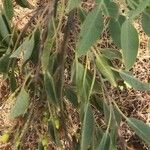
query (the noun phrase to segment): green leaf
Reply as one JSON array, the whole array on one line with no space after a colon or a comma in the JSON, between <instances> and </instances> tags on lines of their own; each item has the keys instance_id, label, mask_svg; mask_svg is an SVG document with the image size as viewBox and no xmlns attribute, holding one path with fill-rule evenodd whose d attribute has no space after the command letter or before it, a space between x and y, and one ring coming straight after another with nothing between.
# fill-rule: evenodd
<instances>
[{"instance_id":1,"label":"green leaf","mask_svg":"<svg viewBox=\"0 0 150 150\"><path fill-rule=\"evenodd\" d=\"M131 68L135 62L137 57L138 50L139 44L139 40L137 31L131 23L127 20L123 23L121 30L121 45L122 49L123 59L126 69L127 70L131 69Z\"/></svg>"},{"instance_id":2,"label":"green leaf","mask_svg":"<svg viewBox=\"0 0 150 150\"><path fill-rule=\"evenodd\" d=\"M107 130L105 133L104 133L99 146L98 149L99 150L109 150L110 148L110 136Z\"/></svg>"},{"instance_id":3,"label":"green leaf","mask_svg":"<svg viewBox=\"0 0 150 150\"><path fill-rule=\"evenodd\" d=\"M110 34L114 43L120 48L121 48L121 27L124 21L125 21L125 17L121 15L120 15L117 20L116 20L112 18L109 23L109 28Z\"/></svg>"},{"instance_id":4,"label":"green leaf","mask_svg":"<svg viewBox=\"0 0 150 150\"><path fill-rule=\"evenodd\" d=\"M75 8L79 7L80 3L81 5L81 0L69 0L67 4L67 8L66 9L67 13L71 11Z\"/></svg>"},{"instance_id":5,"label":"green leaf","mask_svg":"<svg viewBox=\"0 0 150 150\"><path fill-rule=\"evenodd\" d=\"M84 118L82 126L82 130L81 141L81 146L80 144L81 148L79 149L83 150L87 150L89 147L91 143L93 133L94 125L94 119L91 107L88 103L85 107L85 111Z\"/></svg>"},{"instance_id":6,"label":"green leaf","mask_svg":"<svg viewBox=\"0 0 150 150\"><path fill-rule=\"evenodd\" d=\"M128 17L131 19L133 19L140 15L145 9L148 5L149 7L149 0L144 0L146 1L141 1L135 10L130 13L132 15Z\"/></svg>"},{"instance_id":7,"label":"green leaf","mask_svg":"<svg viewBox=\"0 0 150 150\"><path fill-rule=\"evenodd\" d=\"M57 96L54 82L53 78L48 71L46 74L45 72L44 78L44 82L45 88L48 98L53 104L57 104L58 100Z\"/></svg>"},{"instance_id":8,"label":"green leaf","mask_svg":"<svg viewBox=\"0 0 150 150\"><path fill-rule=\"evenodd\" d=\"M117 85L117 83L116 83L113 71L112 71L110 66L106 58L101 55L97 55L96 53L96 64L98 69L102 74L105 78L106 76L106 80L107 78L111 84L116 87Z\"/></svg>"},{"instance_id":9,"label":"green leaf","mask_svg":"<svg viewBox=\"0 0 150 150\"><path fill-rule=\"evenodd\" d=\"M78 106L78 101L77 94L74 89L70 87L66 87L65 90L65 95L70 102L77 108Z\"/></svg>"},{"instance_id":10,"label":"green leaf","mask_svg":"<svg viewBox=\"0 0 150 150\"><path fill-rule=\"evenodd\" d=\"M2 37L3 41L5 41L8 45L10 41L10 37L8 28L6 23L2 14L0 12L0 36Z\"/></svg>"},{"instance_id":11,"label":"green leaf","mask_svg":"<svg viewBox=\"0 0 150 150\"><path fill-rule=\"evenodd\" d=\"M9 20L11 20L13 16L13 0L2 0L3 2L4 9L5 13Z\"/></svg>"},{"instance_id":12,"label":"green leaf","mask_svg":"<svg viewBox=\"0 0 150 150\"><path fill-rule=\"evenodd\" d=\"M134 118L127 118L127 122L129 125L141 139L143 139L149 146L150 144L150 126L146 124L140 120L138 120Z\"/></svg>"},{"instance_id":13,"label":"green leaf","mask_svg":"<svg viewBox=\"0 0 150 150\"><path fill-rule=\"evenodd\" d=\"M19 116L24 114L28 107L29 103L29 95L24 88L25 87L23 87L20 92L16 98L16 101L14 106L11 110L10 115L12 119L15 119L16 117L20 117Z\"/></svg>"},{"instance_id":14,"label":"green leaf","mask_svg":"<svg viewBox=\"0 0 150 150\"><path fill-rule=\"evenodd\" d=\"M112 60L117 59L121 60L122 59L122 55L121 54L118 50L106 48L107 49L101 49L101 52L103 55L104 56L108 59Z\"/></svg>"},{"instance_id":15,"label":"green leaf","mask_svg":"<svg viewBox=\"0 0 150 150\"><path fill-rule=\"evenodd\" d=\"M79 40L77 44L77 51L76 49L77 55L78 57L82 55L86 54L93 44L97 41L101 34L103 30L103 19L101 11L100 6L99 7L95 7L91 12L90 11L86 18L82 26L81 31L79 36Z\"/></svg>"},{"instance_id":16,"label":"green leaf","mask_svg":"<svg viewBox=\"0 0 150 150\"><path fill-rule=\"evenodd\" d=\"M34 34L30 37L32 38L28 37L27 37L23 43L22 42L22 46L21 44L16 51L11 55L11 58L22 58L23 56L23 63L24 63L31 57L35 43L34 42Z\"/></svg>"},{"instance_id":17,"label":"green leaf","mask_svg":"<svg viewBox=\"0 0 150 150\"><path fill-rule=\"evenodd\" d=\"M150 8L149 8L145 10L142 16L142 21L141 19L142 27L143 29L146 34L150 37Z\"/></svg>"},{"instance_id":18,"label":"green leaf","mask_svg":"<svg viewBox=\"0 0 150 150\"><path fill-rule=\"evenodd\" d=\"M126 0L127 5L129 8L130 9L136 9L139 3L139 0Z\"/></svg>"},{"instance_id":19,"label":"green leaf","mask_svg":"<svg viewBox=\"0 0 150 150\"><path fill-rule=\"evenodd\" d=\"M10 57L9 59L10 55L11 54L7 54L5 55L0 58L0 73L7 73L9 64Z\"/></svg>"},{"instance_id":20,"label":"green leaf","mask_svg":"<svg viewBox=\"0 0 150 150\"><path fill-rule=\"evenodd\" d=\"M130 75L132 74L126 71L119 71L119 73L122 79L128 84L135 89L138 90L144 91L145 90L150 90L150 83L144 83L140 81L134 77L132 76L134 75Z\"/></svg>"},{"instance_id":21,"label":"green leaf","mask_svg":"<svg viewBox=\"0 0 150 150\"><path fill-rule=\"evenodd\" d=\"M17 4L24 8L27 8L32 9L34 7L26 0L15 0Z\"/></svg>"},{"instance_id":22,"label":"green leaf","mask_svg":"<svg viewBox=\"0 0 150 150\"><path fill-rule=\"evenodd\" d=\"M106 2L105 0L103 4L102 2L102 7L103 13L104 15L109 16L116 19L118 17L119 13L119 9L117 4L113 2L111 2L107 0Z\"/></svg>"}]
</instances>

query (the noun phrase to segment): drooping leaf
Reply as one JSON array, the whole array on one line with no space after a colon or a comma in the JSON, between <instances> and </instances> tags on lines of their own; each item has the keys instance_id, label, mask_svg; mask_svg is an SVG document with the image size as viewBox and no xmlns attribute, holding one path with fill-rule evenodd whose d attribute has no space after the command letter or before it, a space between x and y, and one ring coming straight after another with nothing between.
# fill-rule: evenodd
<instances>
[{"instance_id":1,"label":"drooping leaf","mask_svg":"<svg viewBox=\"0 0 150 150\"><path fill-rule=\"evenodd\" d=\"M24 8L27 8L32 9L34 7L26 0L15 0L17 4Z\"/></svg>"},{"instance_id":2,"label":"drooping leaf","mask_svg":"<svg viewBox=\"0 0 150 150\"><path fill-rule=\"evenodd\" d=\"M96 53L96 64L98 69L102 74L105 78L106 76L106 80L107 78L111 84L116 87L117 85L117 83L116 83L113 71L112 71L110 66L109 63L108 63L106 58L101 55L97 55Z\"/></svg>"},{"instance_id":3,"label":"drooping leaf","mask_svg":"<svg viewBox=\"0 0 150 150\"><path fill-rule=\"evenodd\" d=\"M10 55L11 54L7 54L5 55L0 58L0 73L7 73L9 64L10 57L9 59Z\"/></svg>"},{"instance_id":4,"label":"drooping leaf","mask_svg":"<svg viewBox=\"0 0 150 150\"><path fill-rule=\"evenodd\" d=\"M35 64L37 64L39 59L39 55L40 45L40 33L41 35L40 30L41 29L37 28L34 33L34 45L31 57L31 61Z\"/></svg>"},{"instance_id":5,"label":"drooping leaf","mask_svg":"<svg viewBox=\"0 0 150 150\"><path fill-rule=\"evenodd\" d=\"M25 87L23 87L18 95L17 95L15 104L12 109L10 113L11 118L14 119L17 117L19 117L19 116L24 114L28 107L29 103L29 95L24 88Z\"/></svg>"},{"instance_id":6,"label":"drooping leaf","mask_svg":"<svg viewBox=\"0 0 150 150\"><path fill-rule=\"evenodd\" d=\"M134 119L136 118L127 118L127 122L130 127L134 130L137 135L149 145L150 145L150 126L146 124L140 120Z\"/></svg>"},{"instance_id":7,"label":"drooping leaf","mask_svg":"<svg viewBox=\"0 0 150 150\"><path fill-rule=\"evenodd\" d=\"M149 8L145 10L142 16L142 21L141 19L142 27L143 29L146 34L150 37L150 8Z\"/></svg>"},{"instance_id":8,"label":"drooping leaf","mask_svg":"<svg viewBox=\"0 0 150 150\"><path fill-rule=\"evenodd\" d=\"M65 95L70 102L77 108L78 106L78 101L77 94L74 89L70 87L66 87L65 90Z\"/></svg>"},{"instance_id":9,"label":"drooping leaf","mask_svg":"<svg viewBox=\"0 0 150 150\"><path fill-rule=\"evenodd\" d=\"M31 57L35 43L34 42L34 34L30 37L32 38L29 37L25 39L25 40L18 48L11 56L11 58L22 58L23 56L23 63L25 63L28 59L29 61L30 56Z\"/></svg>"},{"instance_id":10,"label":"drooping leaf","mask_svg":"<svg viewBox=\"0 0 150 150\"><path fill-rule=\"evenodd\" d=\"M2 0L3 2L4 9L5 13L9 20L11 20L13 16L13 0Z\"/></svg>"},{"instance_id":11,"label":"drooping leaf","mask_svg":"<svg viewBox=\"0 0 150 150\"><path fill-rule=\"evenodd\" d=\"M82 127L81 142L80 149L83 150L87 150L89 147L91 143L93 133L94 125L94 120L92 110L90 105L88 103L85 107L85 111Z\"/></svg>"},{"instance_id":12,"label":"drooping leaf","mask_svg":"<svg viewBox=\"0 0 150 150\"><path fill-rule=\"evenodd\" d=\"M120 48L121 48L121 27L124 21L125 21L125 17L121 15L120 15L117 20L116 20L112 18L109 23L109 28L110 34L114 43Z\"/></svg>"},{"instance_id":13,"label":"drooping leaf","mask_svg":"<svg viewBox=\"0 0 150 150\"><path fill-rule=\"evenodd\" d=\"M101 11L100 6L99 7L95 7L91 12L90 11L86 18L82 26L81 31L79 36L79 40L77 44L77 47L76 52L78 57L82 55L86 54L93 44L97 41L101 34L103 29L103 19ZM92 21L91 19L92 17Z\"/></svg>"},{"instance_id":14,"label":"drooping leaf","mask_svg":"<svg viewBox=\"0 0 150 150\"><path fill-rule=\"evenodd\" d=\"M132 74L126 71L119 71L119 73L122 79L128 84L132 87L137 90L143 90L141 91L146 90L150 90L150 83L144 83L140 81L134 77L133 76Z\"/></svg>"},{"instance_id":15,"label":"drooping leaf","mask_svg":"<svg viewBox=\"0 0 150 150\"><path fill-rule=\"evenodd\" d=\"M109 150L110 148L110 136L108 132L106 131L103 135L102 140L101 138L100 144L98 148L98 150Z\"/></svg>"},{"instance_id":16,"label":"drooping leaf","mask_svg":"<svg viewBox=\"0 0 150 150\"><path fill-rule=\"evenodd\" d=\"M69 0L67 4L67 5L66 11L68 12L74 9L75 8L79 7L80 3L81 5L81 0Z\"/></svg>"},{"instance_id":17,"label":"drooping leaf","mask_svg":"<svg viewBox=\"0 0 150 150\"><path fill-rule=\"evenodd\" d=\"M0 12L0 35L2 38L2 40L8 44L9 44L10 40L10 37L8 28L6 23L2 14Z\"/></svg>"},{"instance_id":18,"label":"drooping leaf","mask_svg":"<svg viewBox=\"0 0 150 150\"><path fill-rule=\"evenodd\" d=\"M45 72L44 78L44 82L45 88L48 98L53 104L57 104L58 100L57 96L54 82L53 78L48 71L46 74Z\"/></svg>"},{"instance_id":19,"label":"drooping leaf","mask_svg":"<svg viewBox=\"0 0 150 150\"><path fill-rule=\"evenodd\" d=\"M107 1L105 0L103 4L102 2L102 7L103 13L104 15L109 16L116 19L119 15L119 9L117 4L108 0Z\"/></svg>"},{"instance_id":20,"label":"drooping leaf","mask_svg":"<svg viewBox=\"0 0 150 150\"><path fill-rule=\"evenodd\" d=\"M111 60L117 59L121 60L122 59L122 55L121 54L118 50L112 49L106 48L108 49L101 49L101 53L107 58Z\"/></svg>"},{"instance_id":21,"label":"drooping leaf","mask_svg":"<svg viewBox=\"0 0 150 150\"><path fill-rule=\"evenodd\" d=\"M127 70L131 69L131 68L133 65L135 63L138 51L139 41L138 35L137 31L131 23L127 20L123 23L121 30L121 45L122 49L123 59L126 69Z\"/></svg>"},{"instance_id":22,"label":"drooping leaf","mask_svg":"<svg viewBox=\"0 0 150 150\"><path fill-rule=\"evenodd\" d=\"M136 9L139 3L139 0L131 0L133 1L129 0L126 0L127 5L129 8L130 9L134 9L132 10Z\"/></svg>"},{"instance_id":23,"label":"drooping leaf","mask_svg":"<svg viewBox=\"0 0 150 150\"><path fill-rule=\"evenodd\" d=\"M149 0L144 0L146 1L141 1L135 10L131 12L129 18L132 19L137 18L135 17L139 16L139 14L140 14L144 11L147 6L149 6Z\"/></svg>"}]
</instances>

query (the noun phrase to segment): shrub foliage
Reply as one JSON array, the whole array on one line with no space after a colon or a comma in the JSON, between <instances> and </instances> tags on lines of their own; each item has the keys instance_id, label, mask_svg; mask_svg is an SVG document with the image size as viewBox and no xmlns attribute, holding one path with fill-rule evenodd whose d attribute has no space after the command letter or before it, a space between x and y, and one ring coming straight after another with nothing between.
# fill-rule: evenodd
<instances>
[{"instance_id":1,"label":"shrub foliage","mask_svg":"<svg viewBox=\"0 0 150 150\"><path fill-rule=\"evenodd\" d=\"M79 134L74 136L75 140L70 144L75 148L83 150L89 149L108 150L117 149L118 134L118 130L121 120L126 120L127 123L144 142L150 145L150 126L141 121L134 118L127 117L120 109L115 101L111 98L107 92L107 87L118 88L121 86L126 87L127 85L137 90L150 90L150 84L141 82L132 75L131 69L136 60L139 47L139 35L134 25L134 21L138 19L141 23L143 30L150 37L150 0L123 0L119 2L116 0L95 0L95 4L91 11L86 11L82 5L82 0L70 0L66 1L50 0L36 8L30 4L27 0L15 0L16 4L24 8L33 9L33 15L20 31L13 23L14 11L13 0L3 0L3 7L0 13L0 73L4 75L9 81L11 92L16 101L11 111L11 117L14 119L22 115L28 115L30 111L29 107L34 97L38 96L41 101L47 101L49 107L50 115L47 122L51 138L58 147L61 146L60 141L59 128L63 128L67 140L68 139L67 128L67 120L66 101L69 101L78 112L81 124L81 130ZM111 37L117 49L101 48L96 44L102 38L102 34L107 31ZM74 40L76 45L72 48L68 47L70 35L75 29L75 25L78 20L80 23L80 32L76 36ZM95 118L94 111L98 111L104 115L105 128L102 128ZM70 63L65 65L71 54ZM121 7L125 9L125 13L121 12ZM17 81L19 77L23 78L21 82ZM122 65L114 65L118 63ZM72 68L68 69L68 65Z\"/></svg>"}]
</instances>

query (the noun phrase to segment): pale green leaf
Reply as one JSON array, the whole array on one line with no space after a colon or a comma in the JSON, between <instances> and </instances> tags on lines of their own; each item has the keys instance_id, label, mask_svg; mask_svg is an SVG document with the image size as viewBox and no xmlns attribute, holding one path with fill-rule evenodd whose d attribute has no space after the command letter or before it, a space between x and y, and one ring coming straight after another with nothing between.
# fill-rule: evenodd
<instances>
[{"instance_id":1,"label":"pale green leaf","mask_svg":"<svg viewBox=\"0 0 150 150\"><path fill-rule=\"evenodd\" d=\"M104 15L109 16L116 19L118 17L119 13L119 9L117 4L113 2L111 2L107 0L106 2L105 0L103 4L102 2L102 7L103 13Z\"/></svg>"},{"instance_id":2,"label":"pale green leaf","mask_svg":"<svg viewBox=\"0 0 150 150\"><path fill-rule=\"evenodd\" d=\"M100 7L95 7L87 16L82 26L81 31L79 36L79 40L77 44L77 50L76 50L78 57L87 53L93 44L97 41L101 34L103 30L103 19Z\"/></svg>"},{"instance_id":3,"label":"pale green leaf","mask_svg":"<svg viewBox=\"0 0 150 150\"><path fill-rule=\"evenodd\" d=\"M17 95L15 104L12 109L10 113L11 118L13 118L13 119L20 116L21 115L23 115L27 109L29 104L29 95L23 87L18 95Z\"/></svg>"},{"instance_id":4,"label":"pale green leaf","mask_svg":"<svg viewBox=\"0 0 150 150\"><path fill-rule=\"evenodd\" d=\"M46 74L45 72L44 78L44 82L45 88L48 98L52 103L57 104L58 100L57 93L56 95L56 90L53 77L51 76L49 72L47 72Z\"/></svg>"},{"instance_id":5,"label":"pale green leaf","mask_svg":"<svg viewBox=\"0 0 150 150\"><path fill-rule=\"evenodd\" d=\"M110 66L106 59L106 58L101 55L96 55L96 64L98 69L102 74L105 78L106 76L107 81L108 79L109 81L112 85L116 87L117 85L117 83L116 83L113 71L112 71Z\"/></svg>"},{"instance_id":6,"label":"pale green leaf","mask_svg":"<svg viewBox=\"0 0 150 150\"><path fill-rule=\"evenodd\" d=\"M150 126L146 124L140 120L138 120L134 118L127 118L127 122L132 129L134 130L137 135L149 145L150 145Z\"/></svg>"},{"instance_id":7,"label":"pale green leaf","mask_svg":"<svg viewBox=\"0 0 150 150\"><path fill-rule=\"evenodd\" d=\"M137 90L143 90L141 91L146 90L150 90L150 83L144 83L140 81L134 77L133 76L132 74L126 71L119 71L119 73L122 79L128 84L132 87Z\"/></svg>"},{"instance_id":8,"label":"pale green leaf","mask_svg":"<svg viewBox=\"0 0 150 150\"><path fill-rule=\"evenodd\" d=\"M121 54L118 50L106 48L107 49L101 49L101 53L107 58L111 60L117 59L121 60L122 59L122 55Z\"/></svg>"},{"instance_id":9,"label":"pale green leaf","mask_svg":"<svg viewBox=\"0 0 150 150\"><path fill-rule=\"evenodd\" d=\"M33 51L34 45L34 34L30 37L32 38L29 37L25 39L25 40L18 48L11 56L11 58L23 58L23 63L25 63L31 56Z\"/></svg>"},{"instance_id":10,"label":"pale green leaf","mask_svg":"<svg viewBox=\"0 0 150 150\"><path fill-rule=\"evenodd\" d=\"M121 29L122 25L125 20L125 17L121 15L120 15L117 20L116 20L112 18L109 23L109 28L110 34L114 43L120 48L121 48Z\"/></svg>"},{"instance_id":11,"label":"pale green leaf","mask_svg":"<svg viewBox=\"0 0 150 150\"><path fill-rule=\"evenodd\" d=\"M10 37L8 28L6 23L2 14L0 12L0 38L1 36L4 42L5 40L8 45L10 41Z\"/></svg>"},{"instance_id":12,"label":"pale green leaf","mask_svg":"<svg viewBox=\"0 0 150 150\"><path fill-rule=\"evenodd\" d=\"M132 14L128 17L131 19L133 19L140 15L145 9L148 5L149 7L149 3L150 1L148 0L144 0L146 1L141 1L138 5L136 9L129 14Z\"/></svg>"},{"instance_id":13,"label":"pale green leaf","mask_svg":"<svg viewBox=\"0 0 150 150\"><path fill-rule=\"evenodd\" d=\"M138 50L139 44L139 40L137 31L131 23L127 20L123 23L121 30L121 45L122 49L123 59L126 69L127 70L131 69L131 68L135 62L137 57Z\"/></svg>"},{"instance_id":14,"label":"pale green leaf","mask_svg":"<svg viewBox=\"0 0 150 150\"><path fill-rule=\"evenodd\" d=\"M5 13L9 20L10 19L11 20L13 16L13 0L2 0L3 2L4 9Z\"/></svg>"},{"instance_id":15,"label":"pale green leaf","mask_svg":"<svg viewBox=\"0 0 150 150\"><path fill-rule=\"evenodd\" d=\"M67 4L67 5L66 11L68 12L74 9L75 8L79 7L80 3L81 5L81 0L69 0Z\"/></svg>"},{"instance_id":16,"label":"pale green leaf","mask_svg":"<svg viewBox=\"0 0 150 150\"><path fill-rule=\"evenodd\" d=\"M99 146L98 149L99 150L109 150L110 148L110 136L107 130L105 133L104 133Z\"/></svg>"},{"instance_id":17,"label":"pale green leaf","mask_svg":"<svg viewBox=\"0 0 150 150\"><path fill-rule=\"evenodd\" d=\"M94 119L91 107L88 103L85 108L85 112L82 126L82 130L81 141L81 150L87 150L89 147L91 143L93 133L94 125Z\"/></svg>"},{"instance_id":18,"label":"pale green leaf","mask_svg":"<svg viewBox=\"0 0 150 150\"><path fill-rule=\"evenodd\" d=\"M142 21L141 19L142 27L143 29L146 34L150 37L150 8L149 8L145 10L142 16Z\"/></svg>"}]
</instances>

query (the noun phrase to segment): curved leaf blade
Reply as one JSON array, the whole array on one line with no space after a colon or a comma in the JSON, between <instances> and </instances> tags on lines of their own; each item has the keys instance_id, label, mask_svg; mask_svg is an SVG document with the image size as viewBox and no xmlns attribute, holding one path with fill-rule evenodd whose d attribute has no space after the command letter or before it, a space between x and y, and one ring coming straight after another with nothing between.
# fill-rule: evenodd
<instances>
[{"instance_id":1,"label":"curved leaf blade","mask_svg":"<svg viewBox=\"0 0 150 150\"><path fill-rule=\"evenodd\" d=\"M96 64L98 69L102 74L105 78L106 76L106 80L107 78L111 84L116 87L117 85L117 83L116 83L113 71L112 71L110 66L105 58L106 57L104 57L100 55L97 55L96 53Z\"/></svg>"},{"instance_id":2,"label":"curved leaf blade","mask_svg":"<svg viewBox=\"0 0 150 150\"><path fill-rule=\"evenodd\" d=\"M145 33L150 37L150 8L148 9L146 9L143 14L142 17L141 24L142 22L142 27Z\"/></svg>"},{"instance_id":3,"label":"curved leaf blade","mask_svg":"<svg viewBox=\"0 0 150 150\"><path fill-rule=\"evenodd\" d=\"M24 88L22 88L16 99L16 102L14 106L11 111L10 115L12 119L16 119L14 118L21 116L19 115L23 115L28 107L29 103L29 95Z\"/></svg>"},{"instance_id":4,"label":"curved leaf blade","mask_svg":"<svg viewBox=\"0 0 150 150\"><path fill-rule=\"evenodd\" d=\"M81 31L79 36L79 40L77 44L77 48L76 53L77 51L77 56L80 57L82 55L86 54L93 44L97 41L101 34L103 29L103 19L100 7L95 7L87 16L82 26Z\"/></svg>"},{"instance_id":5,"label":"curved leaf blade","mask_svg":"<svg viewBox=\"0 0 150 150\"><path fill-rule=\"evenodd\" d=\"M109 150L110 148L110 136L107 130L105 133L104 133L99 146L98 149L99 150Z\"/></svg>"},{"instance_id":6,"label":"curved leaf blade","mask_svg":"<svg viewBox=\"0 0 150 150\"><path fill-rule=\"evenodd\" d=\"M88 103L85 108L85 112L82 128L81 143L81 148L79 149L83 150L87 150L89 148L92 138L94 126L94 119L91 107Z\"/></svg>"},{"instance_id":7,"label":"curved leaf blade","mask_svg":"<svg viewBox=\"0 0 150 150\"><path fill-rule=\"evenodd\" d=\"M125 17L121 15L120 15L118 19L119 20L116 20L112 18L109 23L109 28L110 34L114 43L120 48L121 48L121 27L124 21L125 21Z\"/></svg>"},{"instance_id":8,"label":"curved leaf blade","mask_svg":"<svg viewBox=\"0 0 150 150\"><path fill-rule=\"evenodd\" d=\"M135 63L138 51L139 41L138 35L137 31L131 23L127 20L123 23L121 30L121 45L122 49L123 59L126 69L127 70L131 69L131 68L133 65Z\"/></svg>"},{"instance_id":9,"label":"curved leaf blade","mask_svg":"<svg viewBox=\"0 0 150 150\"><path fill-rule=\"evenodd\" d=\"M9 20L10 19L11 20L13 16L13 0L3 0L3 4L5 13Z\"/></svg>"},{"instance_id":10,"label":"curved leaf blade","mask_svg":"<svg viewBox=\"0 0 150 150\"><path fill-rule=\"evenodd\" d=\"M127 122L129 125L141 139L143 139L149 146L150 144L150 126L146 124L140 120L138 120L134 118L127 118Z\"/></svg>"},{"instance_id":11,"label":"curved leaf blade","mask_svg":"<svg viewBox=\"0 0 150 150\"><path fill-rule=\"evenodd\" d=\"M132 74L126 71L119 71L119 73L122 79L128 84L135 89L138 90L144 91L145 90L150 90L150 83L144 83L140 81L131 75Z\"/></svg>"}]
</instances>

